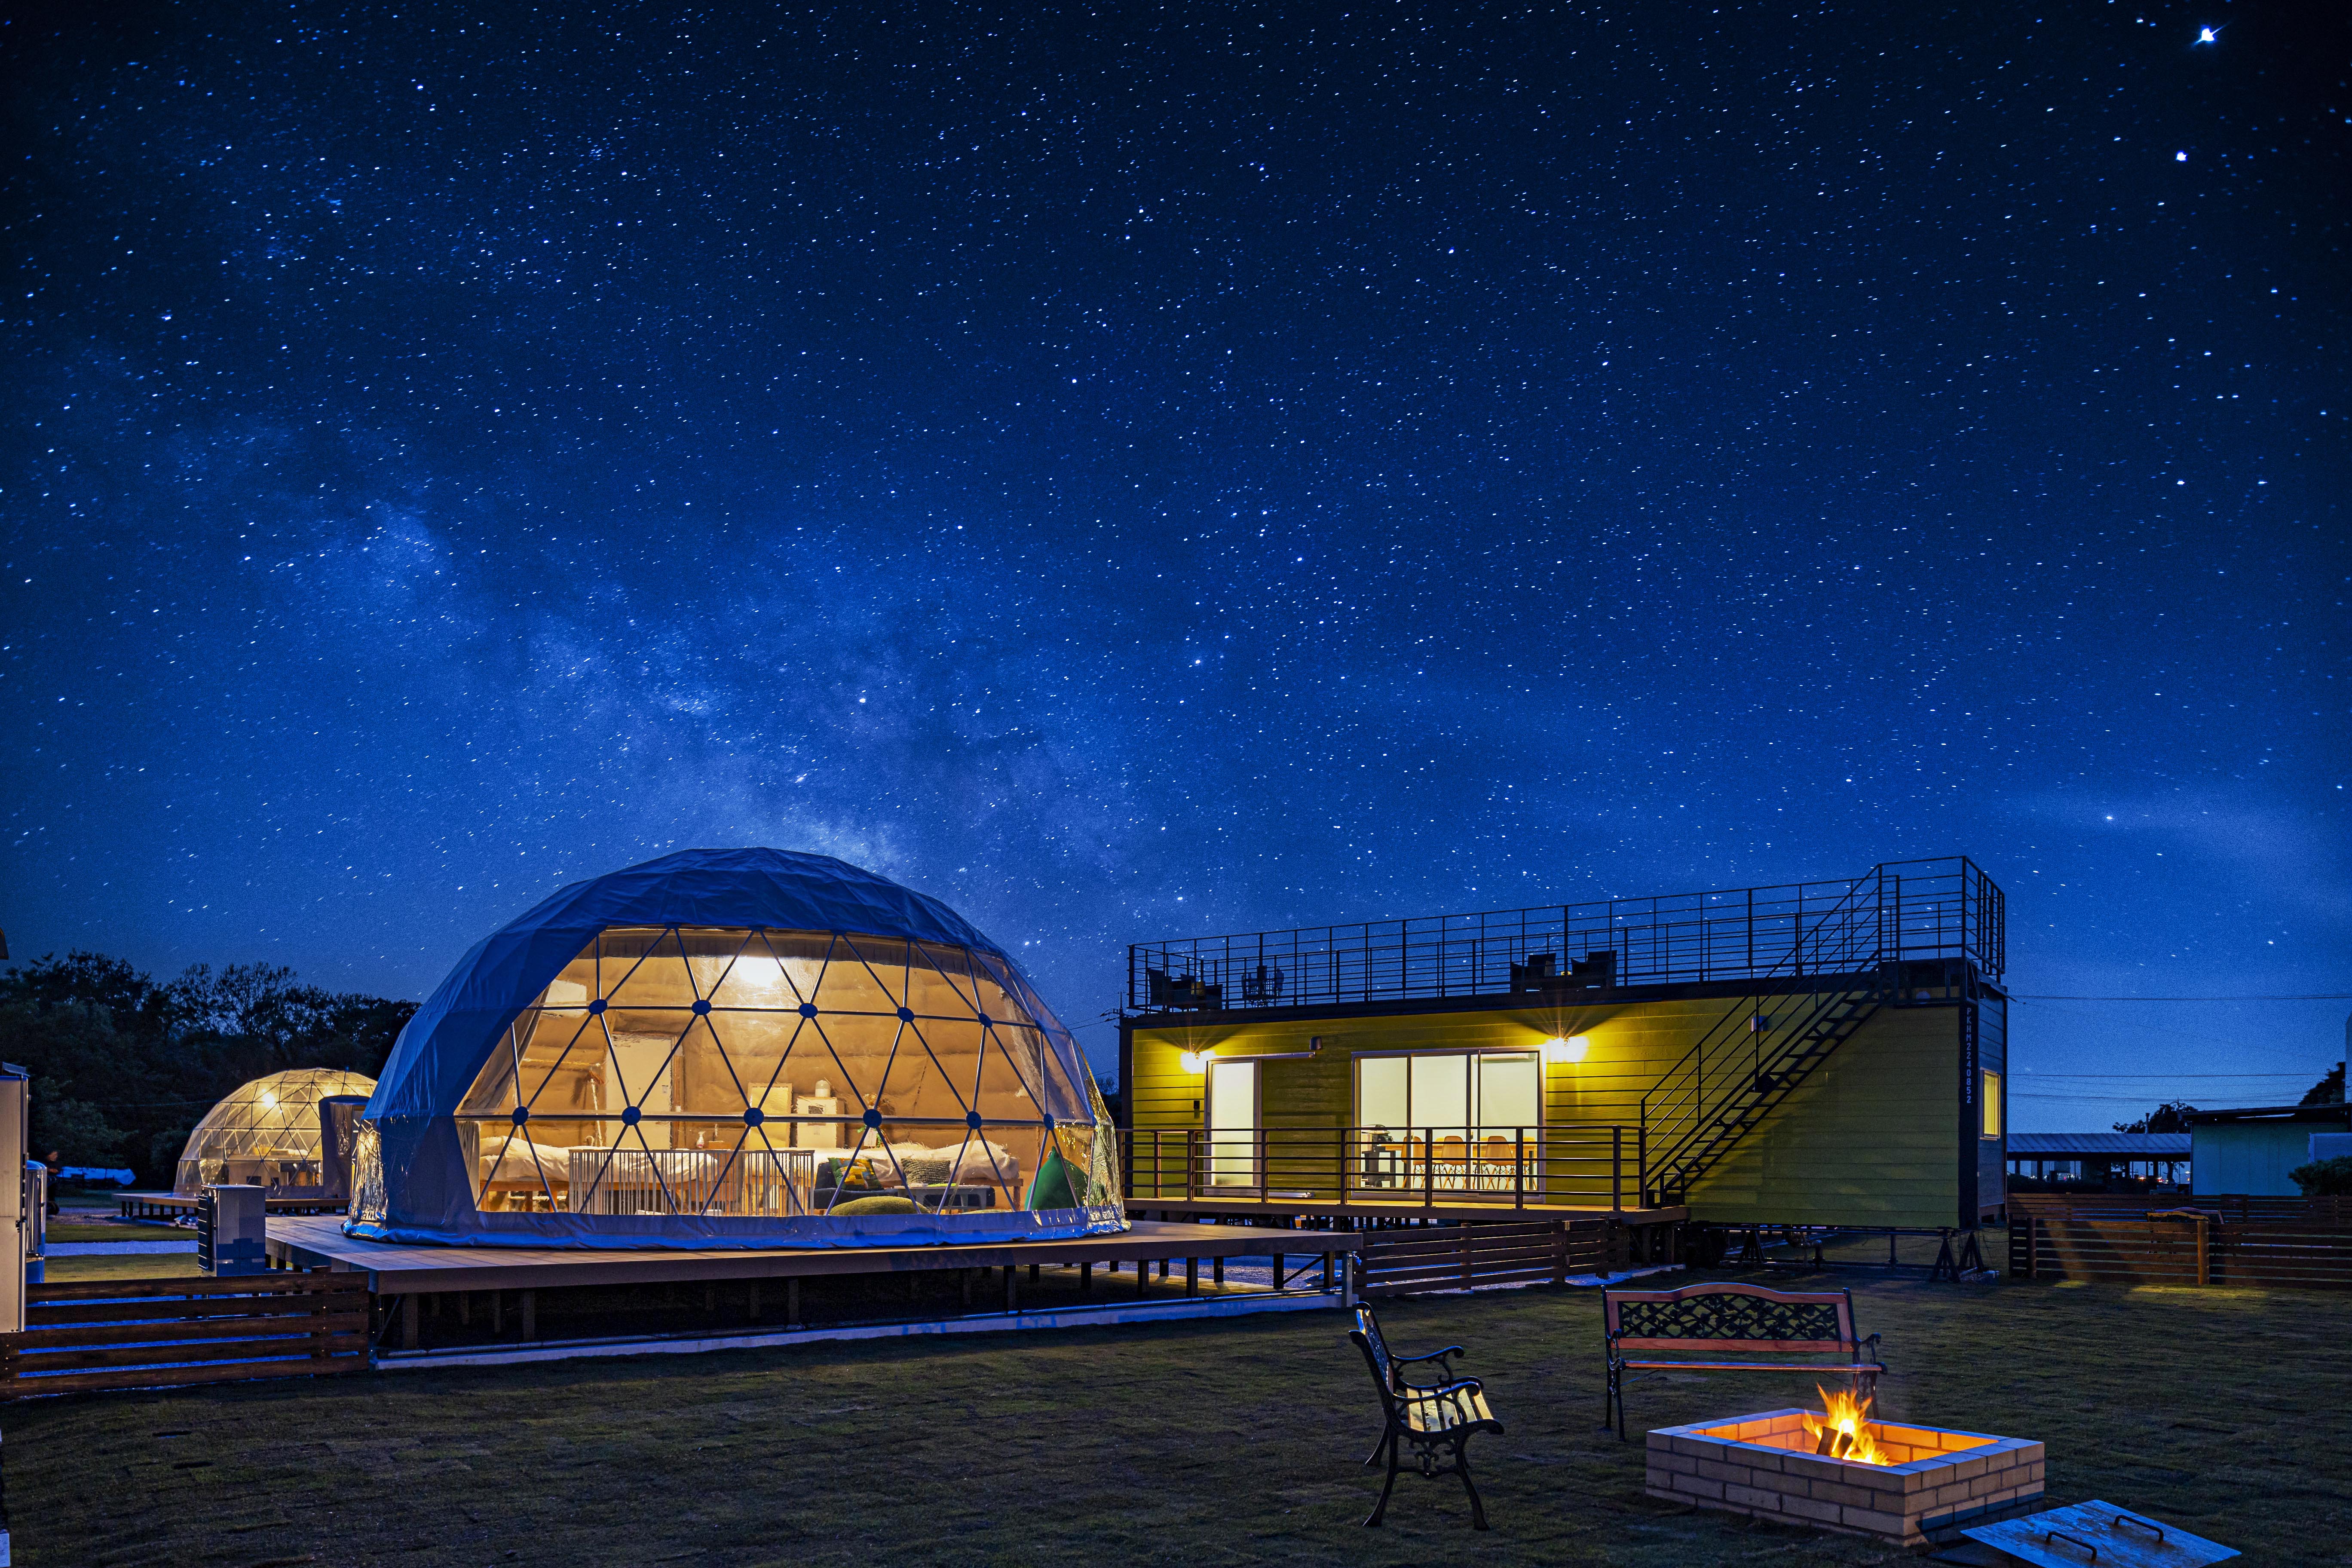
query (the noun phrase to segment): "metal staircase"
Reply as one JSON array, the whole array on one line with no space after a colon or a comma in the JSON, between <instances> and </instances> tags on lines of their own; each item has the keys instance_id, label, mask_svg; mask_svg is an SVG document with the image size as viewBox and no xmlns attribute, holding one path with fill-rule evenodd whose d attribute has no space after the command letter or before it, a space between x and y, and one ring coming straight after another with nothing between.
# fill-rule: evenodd
<instances>
[{"instance_id":1,"label":"metal staircase","mask_svg":"<svg viewBox=\"0 0 2352 1568\"><path fill-rule=\"evenodd\" d=\"M1758 992L1738 1001L1643 1097L1642 1111L1648 1148L1648 1202L1658 1205L1683 1204L1690 1189L1886 1003L1874 953L1858 986L1851 973L1828 981L1834 988L1819 994Z\"/></svg>"},{"instance_id":2,"label":"metal staircase","mask_svg":"<svg viewBox=\"0 0 2352 1568\"><path fill-rule=\"evenodd\" d=\"M1693 1187L1873 1016L1900 994L1903 978L1900 878L1889 898L1890 868L1883 866L1853 883L1843 898L1800 927L1789 951L1642 1098L1648 1201L1657 1205L1681 1204Z\"/></svg>"}]
</instances>

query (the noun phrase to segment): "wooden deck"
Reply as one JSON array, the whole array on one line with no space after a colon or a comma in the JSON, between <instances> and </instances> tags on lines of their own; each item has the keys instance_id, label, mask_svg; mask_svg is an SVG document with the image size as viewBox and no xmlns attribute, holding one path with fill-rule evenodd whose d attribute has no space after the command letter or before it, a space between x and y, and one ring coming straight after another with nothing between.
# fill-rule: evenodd
<instances>
[{"instance_id":1,"label":"wooden deck","mask_svg":"<svg viewBox=\"0 0 2352 1568\"><path fill-rule=\"evenodd\" d=\"M1294 1258L1358 1251L1367 1239L1359 1233L1258 1229L1232 1226L1140 1221L1120 1235L1045 1241L885 1247L782 1248L769 1250L646 1248L624 1250L387 1244L343 1236L340 1218L271 1215L268 1223L268 1254L279 1268L366 1273L370 1289L379 1295L544 1289L587 1285L775 1279L961 1268L1009 1268L1020 1265L1052 1267L1264 1255L1278 1251Z\"/></svg>"},{"instance_id":2,"label":"wooden deck","mask_svg":"<svg viewBox=\"0 0 2352 1568\"><path fill-rule=\"evenodd\" d=\"M1507 1200L1470 1197L1433 1201L1340 1201L1328 1197L1230 1197L1130 1195L1125 1200L1129 1215L1295 1221L1301 1218L1393 1220L1422 1219L1453 1223L1506 1223L1545 1220L1619 1224L1635 1228L1676 1224L1688 1218L1687 1207L1622 1208L1534 1203L1517 1205Z\"/></svg>"},{"instance_id":3,"label":"wooden deck","mask_svg":"<svg viewBox=\"0 0 2352 1568\"><path fill-rule=\"evenodd\" d=\"M125 1192L118 1197L121 1218L174 1218L194 1216L199 1201L196 1195L151 1192ZM344 1205L339 1202L331 1203L319 1196L282 1196L266 1197L265 1207L269 1215L299 1215L341 1214Z\"/></svg>"}]
</instances>

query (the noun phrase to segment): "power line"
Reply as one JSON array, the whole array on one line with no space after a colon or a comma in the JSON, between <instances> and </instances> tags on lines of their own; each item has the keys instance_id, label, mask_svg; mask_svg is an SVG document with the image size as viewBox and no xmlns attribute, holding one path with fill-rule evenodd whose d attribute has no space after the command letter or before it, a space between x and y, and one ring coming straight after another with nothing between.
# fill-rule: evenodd
<instances>
[{"instance_id":1,"label":"power line","mask_svg":"<svg viewBox=\"0 0 2352 1568\"><path fill-rule=\"evenodd\" d=\"M2029 994L2011 994L2011 1000L2055 1000L2084 1002L2198 1003L2202 1002L2276 1002L2326 1000L2352 1000L2352 993L2337 994L2261 994L2188 996L2064 995Z\"/></svg>"},{"instance_id":2,"label":"power line","mask_svg":"<svg viewBox=\"0 0 2352 1568\"><path fill-rule=\"evenodd\" d=\"M2147 1107L2153 1097L2149 1095L2115 1095L2086 1092L2081 1093L2060 1092L2044 1094L2013 1090L2011 1097L2015 1099L2077 1103L2101 1103L2126 1106Z\"/></svg>"},{"instance_id":3,"label":"power line","mask_svg":"<svg viewBox=\"0 0 2352 1568\"><path fill-rule=\"evenodd\" d=\"M2020 1070L2018 1080L2074 1079L2218 1079L2239 1080L2253 1079L2279 1079L2301 1080L2310 1077L2309 1073L2210 1073L2190 1074L2158 1071L2144 1073L2053 1073L2036 1070Z\"/></svg>"}]
</instances>

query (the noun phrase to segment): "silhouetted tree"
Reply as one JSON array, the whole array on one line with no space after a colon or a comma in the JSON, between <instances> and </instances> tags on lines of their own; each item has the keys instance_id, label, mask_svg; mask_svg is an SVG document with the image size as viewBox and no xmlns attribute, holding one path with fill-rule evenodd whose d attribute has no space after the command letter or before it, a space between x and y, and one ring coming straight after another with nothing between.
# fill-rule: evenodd
<instances>
[{"instance_id":1,"label":"silhouetted tree","mask_svg":"<svg viewBox=\"0 0 2352 1568\"><path fill-rule=\"evenodd\" d=\"M300 985L290 970L269 965L194 966L169 984L160 984L120 959L79 951L0 972L0 1057L31 1071L34 1146L59 1152L68 1164L130 1165L143 1182L168 1180L188 1133L204 1112L237 1085L267 1073L301 1066L323 1066L375 1075L416 1004Z\"/></svg>"},{"instance_id":2,"label":"silhouetted tree","mask_svg":"<svg viewBox=\"0 0 2352 1568\"><path fill-rule=\"evenodd\" d=\"M2161 1104L2152 1111L2131 1122L2112 1123L2115 1131L2126 1133L2177 1133L2189 1131L2188 1116L2198 1109L2184 1100Z\"/></svg>"}]
</instances>

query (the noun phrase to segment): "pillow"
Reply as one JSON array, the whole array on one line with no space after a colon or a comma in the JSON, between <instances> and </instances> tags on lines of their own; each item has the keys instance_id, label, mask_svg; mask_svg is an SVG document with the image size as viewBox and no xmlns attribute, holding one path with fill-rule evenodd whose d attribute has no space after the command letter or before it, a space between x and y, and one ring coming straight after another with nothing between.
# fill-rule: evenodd
<instances>
[{"instance_id":1,"label":"pillow","mask_svg":"<svg viewBox=\"0 0 2352 1568\"><path fill-rule=\"evenodd\" d=\"M928 1154L920 1157L903 1157L901 1161L907 1183L910 1185L941 1185L950 1182L955 1166L950 1157Z\"/></svg>"},{"instance_id":2,"label":"pillow","mask_svg":"<svg viewBox=\"0 0 2352 1568\"><path fill-rule=\"evenodd\" d=\"M830 1212L835 1215L851 1215L919 1214L924 1212L914 1201L902 1196L877 1195L853 1199L835 1205Z\"/></svg>"},{"instance_id":3,"label":"pillow","mask_svg":"<svg viewBox=\"0 0 2352 1568\"><path fill-rule=\"evenodd\" d=\"M827 1160L820 1169L820 1183L833 1183L845 1189L856 1190L901 1186L903 1183L897 1168L887 1159L868 1154L847 1162Z\"/></svg>"},{"instance_id":4,"label":"pillow","mask_svg":"<svg viewBox=\"0 0 2352 1568\"><path fill-rule=\"evenodd\" d=\"M1010 1181L1017 1178L1018 1163L1007 1149L975 1138L962 1148L957 1158L954 1180L960 1183L992 1183L1000 1180Z\"/></svg>"}]
</instances>

